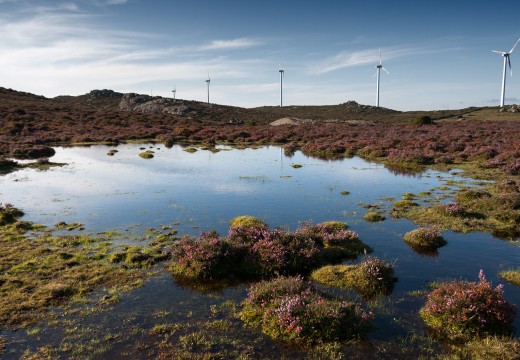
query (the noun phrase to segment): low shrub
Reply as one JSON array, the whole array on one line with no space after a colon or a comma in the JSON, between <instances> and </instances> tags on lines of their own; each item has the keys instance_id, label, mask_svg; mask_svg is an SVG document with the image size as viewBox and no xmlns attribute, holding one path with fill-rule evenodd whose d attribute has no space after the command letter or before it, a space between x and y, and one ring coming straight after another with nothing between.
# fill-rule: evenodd
<instances>
[{"instance_id":1,"label":"low shrub","mask_svg":"<svg viewBox=\"0 0 520 360\"><path fill-rule=\"evenodd\" d=\"M426 115L419 115L414 119L412 120L412 124L417 125L429 125L433 124L433 121L431 117Z\"/></svg>"},{"instance_id":2,"label":"low shrub","mask_svg":"<svg viewBox=\"0 0 520 360\"><path fill-rule=\"evenodd\" d=\"M170 271L175 275L184 278L207 280L220 279L225 279L239 275L246 276L242 271L244 260L246 258L239 247L233 246L227 239L215 237L209 237L203 236L196 238L186 236L172 245L172 262L169 267Z\"/></svg>"},{"instance_id":3,"label":"low shrub","mask_svg":"<svg viewBox=\"0 0 520 360\"><path fill-rule=\"evenodd\" d=\"M495 288L486 280L482 270L479 274L479 282L455 281L441 284L429 294L425 306L420 310L420 314L426 324L440 336L451 340L466 341L472 338L493 335L510 335L513 330L513 324L517 309L503 298L503 288L501 284Z\"/></svg>"},{"instance_id":4,"label":"low shrub","mask_svg":"<svg viewBox=\"0 0 520 360\"><path fill-rule=\"evenodd\" d=\"M364 336L373 328L370 320L373 315L363 310L355 303L337 300L326 294L317 290L300 277L281 277L268 282L261 282L252 286L249 290L248 295L239 314L240 318L248 324L260 327L262 331L273 338L288 341L317 343L346 340Z\"/></svg>"},{"instance_id":5,"label":"low shrub","mask_svg":"<svg viewBox=\"0 0 520 360\"><path fill-rule=\"evenodd\" d=\"M447 204L442 204L437 206L437 209L441 214L449 216L462 216L466 215L466 210L460 203L456 202L451 202Z\"/></svg>"},{"instance_id":6,"label":"low shrub","mask_svg":"<svg viewBox=\"0 0 520 360\"><path fill-rule=\"evenodd\" d=\"M404 236L404 240L411 245L415 247L430 249L436 249L443 246L447 244L445 240L441 235L440 231L435 228L418 228L406 233Z\"/></svg>"}]
</instances>

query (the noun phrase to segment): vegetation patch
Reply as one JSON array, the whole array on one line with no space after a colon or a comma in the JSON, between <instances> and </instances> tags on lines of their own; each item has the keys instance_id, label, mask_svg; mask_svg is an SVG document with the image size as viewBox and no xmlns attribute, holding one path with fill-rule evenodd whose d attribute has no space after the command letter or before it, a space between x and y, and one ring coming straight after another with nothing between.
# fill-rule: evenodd
<instances>
[{"instance_id":1,"label":"vegetation patch","mask_svg":"<svg viewBox=\"0 0 520 360\"><path fill-rule=\"evenodd\" d=\"M394 284L397 280L394 274L394 269L393 264L384 263L384 262L375 257L366 256L360 264L356 265L331 265L320 268L312 272L311 277L316 282L329 286L354 289L359 292L362 296L370 298L379 295L388 295L392 292Z\"/></svg>"},{"instance_id":2,"label":"vegetation patch","mask_svg":"<svg viewBox=\"0 0 520 360\"><path fill-rule=\"evenodd\" d=\"M511 269L499 272L499 276L506 281L516 286L520 286L520 268L515 268L517 269Z\"/></svg>"},{"instance_id":3,"label":"vegetation patch","mask_svg":"<svg viewBox=\"0 0 520 360\"><path fill-rule=\"evenodd\" d=\"M442 236L440 231L436 228L426 228L422 227L408 232L404 235L404 240L414 248L427 249L431 249L431 250L439 248L447 244L446 240Z\"/></svg>"},{"instance_id":4,"label":"vegetation patch","mask_svg":"<svg viewBox=\"0 0 520 360\"><path fill-rule=\"evenodd\" d=\"M343 191L341 191L340 194L341 195L345 196L350 194L350 192L345 190Z\"/></svg>"},{"instance_id":5,"label":"vegetation patch","mask_svg":"<svg viewBox=\"0 0 520 360\"><path fill-rule=\"evenodd\" d=\"M193 147L189 147L189 148L184 149L184 151L190 153L194 153L198 151L197 149Z\"/></svg>"},{"instance_id":6,"label":"vegetation patch","mask_svg":"<svg viewBox=\"0 0 520 360\"><path fill-rule=\"evenodd\" d=\"M8 204L0 208L0 249L0 309L0 326L26 326L44 318L47 309L51 306L59 306L67 304L72 300L82 301L95 290L102 288L115 290L130 289L141 285L146 273L139 269L152 257L156 262L163 259L152 249L141 249L137 251L128 251L124 261L136 266L119 266L110 261L110 255L114 250L107 237L93 236L89 234L54 235L51 229L17 220L24 213ZM63 228L67 228L71 225L62 223Z\"/></svg>"},{"instance_id":7,"label":"vegetation patch","mask_svg":"<svg viewBox=\"0 0 520 360\"><path fill-rule=\"evenodd\" d=\"M234 218L230 221L230 224L231 228L240 227L262 227L267 225L264 222L257 218L249 215L241 215L243 216L238 216Z\"/></svg>"},{"instance_id":8,"label":"vegetation patch","mask_svg":"<svg viewBox=\"0 0 520 360\"><path fill-rule=\"evenodd\" d=\"M380 222L385 220L387 218L379 211L367 211L363 216L363 217L366 221L373 222Z\"/></svg>"},{"instance_id":9,"label":"vegetation patch","mask_svg":"<svg viewBox=\"0 0 520 360\"><path fill-rule=\"evenodd\" d=\"M513 330L513 324L517 309L503 298L503 289L501 284L494 289L486 279L481 269L479 276L479 282L457 281L442 283L433 290L428 296L426 305L420 310L420 314L426 324L441 337L456 341L467 341L472 338L493 335L510 335Z\"/></svg>"},{"instance_id":10,"label":"vegetation patch","mask_svg":"<svg viewBox=\"0 0 520 360\"><path fill-rule=\"evenodd\" d=\"M301 168L304 166L300 164L291 164L291 168L292 167L296 169Z\"/></svg>"},{"instance_id":11,"label":"vegetation patch","mask_svg":"<svg viewBox=\"0 0 520 360\"><path fill-rule=\"evenodd\" d=\"M347 225L339 222L326 222L315 226L305 222L294 232L278 229L269 229L263 222L258 226L252 226L250 217L239 217L240 221L232 221L232 224L244 224L248 226L231 226L227 238L221 237L214 232L204 233L197 238L186 236L172 245L172 260L169 266L170 271L181 281L194 280L207 281L259 278L269 278L279 275L285 275L306 274L322 264L351 257L355 258L360 254L371 249L362 243L356 233L347 229Z\"/></svg>"},{"instance_id":12,"label":"vegetation patch","mask_svg":"<svg viewBox=\"0 0 520 360\"><path fill-rule=\"evenodd\" d=\"M370 321L372 314L363 310L359 305L351 302L341 301L316 289L300 277L280 277L273 280L261 282L254 285L249 289L247 298L243 303L243 308L239 315L241 319L250 325L261 328L263 332L273 338L291 342L310 343L332 342L353 339L365 336L372 328Z\"/></svg>"},{"instance_id":13,"label":"vegetation patch","mask_svg":"<svg viewBox=\"0 0 520 360\"><path fill-rule=\"evenodd\" d=\"M145 159L150 159L154 157L154 152L151 150L147 150L142 152L138 155L141 157Z\"/></svg>"},{"instance_id":14,"label":"vegetation patch","mask_svg":"<svg viewBox=\"0 0 520 360\"><path fill-rule=\"evenodd\" d=\"M118 150L114 149L112 149L108 151L107 155L110 156L114 156L117 152L118 154Z\"/></svg>"}]
</instances>

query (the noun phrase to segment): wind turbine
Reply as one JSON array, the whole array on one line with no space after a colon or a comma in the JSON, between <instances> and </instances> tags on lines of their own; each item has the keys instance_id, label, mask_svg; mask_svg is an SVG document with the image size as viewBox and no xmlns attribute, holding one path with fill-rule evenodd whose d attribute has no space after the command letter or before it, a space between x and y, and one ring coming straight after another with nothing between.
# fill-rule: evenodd
<instances>
[{"instance_id":1,"label":"wind turbine","mask_svg":"<svg viewBox=\"0 0 520 360\"><path fill-rule=\"evenodd\" d=\"M204 81L207 83L207 101L209 105L210 102L210 77L208 72L208 79Z\"/></svg>"},{"instance_id":2,"label":"wind turbine","mask_svg":"<svg viewBox=\"0 0 520 360\"><path fill-rule=\"evenodd\" d=\"M283 80L285 69L281 67L281 64L279 69L280 75L280 107L284 106L283 105Z\"/></svg>"},{"instance_id":3,"label":"wind turbine","mask_svg":"<svg viewBox=\"0 0 520 360\"><path fill-rule=\"evenodd\" d=\"M508 53L506 52L493 50L491 51L502 55L504 59L503 66L503 70L502 89L501 94L500 107L504 107L505 94L506 72L508 63L510 70L511 77L512 75L512 70L510 58L510 55L514 50L517 45L520 41L520 37Z\"/></svg>"},{"instance_id":4,"label":"wind turbine","mask_svg":"<svg viewBox=\"0 0 520 360\"><path fill-rule=\"evenodd\" d=\"M172 90L173 96L173 100L175 100L176 96L176 88L174 84L174 89Z\"/></svg>"},{"instance_id":5,"label":"wind turbine","mask_svg":"<svg viewBox=\"0 0 520 360\"><path fill-rule=\"evenodd\" d=\"M379 65L376 66L377 69L375 74L374 75L375 78L377 76L376 95L376 107L379 107L380 84L380 74L381 70L383 70L388 74L389 74L388 70L383 67L382 64L381 49L379 49L379 61L380 59Z\"/></svg>"}]
</instances>

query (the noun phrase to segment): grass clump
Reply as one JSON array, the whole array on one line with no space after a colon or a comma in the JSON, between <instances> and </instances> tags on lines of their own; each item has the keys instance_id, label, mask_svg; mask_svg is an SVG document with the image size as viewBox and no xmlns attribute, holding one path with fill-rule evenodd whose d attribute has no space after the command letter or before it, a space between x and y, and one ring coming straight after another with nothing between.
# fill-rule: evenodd
<instances>
[{"instance_id":1,"label":"grass clump","mask_svg":"<svg viewBox=\"0 0 520 360\"><path fill-rule=\"evenodd\" d=\"M151 150L147 150L142 152L138 155L142 158L146 159L150 159L154 157L154 152Z\"/></svg>"},{"instance_id":2,"label":"grass clump","mask_svg":"<svg viewBox=\"0 0 520 360\"><path fill-rule=\"evenodd\" d=\"M113 156L119 151L115 149L112 149L108 151L107 155L109 156Z\"/></svg>"},{"instance_id":3,"label":"grass clump","mask_svg":"<svg viewBox=\"0 0 520 360\"><path fill-rule=\"evenodd\" d=\"M357 304L350 302L338 300L325 293L319 291L300 277L280 277L273 280L261 282L254 285L249 289L247 299L242 303L243 307L238 316L249 325L260 327L264 333L275 339L293 342L306 343L320 343L347 340L362 337L368 333L373 327L370 321L372 314L365 311Z\"/></svg>"},{"instance_id":4,"label":"grass clump","mask_svg":"<svg viewBox=\"0 0 520 360\"><path fill-rule=\"evenodd\" d=\"M514 338L491 336L493 337L477 338L472 340L459 347L455 348L453 354L456 355L448 358L453 359L490 359L513 360L519 359L520 349L520 340Z\"/></svg>"},{"instance_id":5,"label":"grass clump","mask_svg":"<svg viewBox=\"0 0 520 360\"><path fill-rule=\"evenodd\" d=\"M404 236L404 240L413 247L425 249L436 249L441 247L447 244L446 240L442 237L440 231L436 228L426 228L422 227L408 232Z\"/></svg>"},{"instance_id":6,"label":"grass clump","mask_svg":"<svg viewBox=\"0 0 520 360\"><path fill-rule=\"evenodd\" d=\"M291 168L292 167L296 169L301 168L304 166L300 164L291 164Z\"/></svg>"},{"instance_id":7,"label":"grass clump","mask_svg":"<svg viewBox=\"0 0 520 360\"><path fill-rule=\"evenodd\" d=\"M456 341L467 341L473 338L494 335L510 335L513 330L513 324L517 309L503 298L503 289L501 284L494 289L486 279L481 269L479 276L479 282L457 281L442 283L431 292L428 296L426 304L420 311L420 315L428 326L441 337Z\"/></svg>"},{"instance_id":8,"label":"grass clump","mask_svg":"<svg viewBox=\"0 0 520 360\"><path fill-rule=\"evenodd\" d=\"M380 213L382 212L376 211L368 211L368 212L364 214L363 218L367 221L372 222L380 222L385 220L386 218L385 216Z\"/></svg>"},{"instance_id":9,"label":"grass clump","mask_svg":"<svg viewBox=\"0 0 520 360\"><path fill-rule=\"evenodd\" d=\"M343 190L345 191L341 191L340 194L344 196L348 195L351 193L349 191Z\"/></svg>"},{"instance_id":10,"label":"grass clump","mask_svg":"<svg viewBox=\"0 0 520 360\"><path fill-rule=\"evenodd\" d=\"M190 153L194 153L198 151L197 149L193 147L189 147L189 148L184 149L184 151Z\"/></svg>"},{"instance_id":11,"label":"grass clump","mask_svg":"<svg viewBox=\"0 0 520 360\"><path fill-rule=\"evenodd\" d=\"M520 286L520 268L515 268L517 269L511 269L499 272L499 276L506 281L516 286Z\"/></svg>"},{"instance_id":12,"label":"grass clump","mask_svg":"<svg viewBox=\"0 0 520 360\"><path fill-rule=\"evenodd\" d=\"M393 264L385 263L377 258L368 256L358 265L333 265L320 268L312 272L311 277L313 280L325 285L343 288L349 288L354 289L359 292L362 296L370 298L379 295L389 295L393 289L394 284L397 280L394 275Z\"/></svg>"}]
</instances>

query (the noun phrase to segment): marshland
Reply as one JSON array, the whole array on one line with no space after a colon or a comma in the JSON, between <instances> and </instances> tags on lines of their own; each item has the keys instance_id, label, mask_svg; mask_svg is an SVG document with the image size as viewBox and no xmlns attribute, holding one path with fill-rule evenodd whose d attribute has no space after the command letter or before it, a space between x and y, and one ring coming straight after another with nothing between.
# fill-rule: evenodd
<instances>
[{"instance_id":1,"label":"marshland","mask_svg":"<svg viewBox=\"0 0 520 360\"><path fill-rule=\"evenodd\" d=\"M514 359L518 353L520 244L519 115L492 108L475 108L441 112L405 113L350 103L335 106L244 109L184 102L192 111L182 115L138 113L117 108L115 98L90 95L50 99L3 89L1 104L0 247L0 352L4 358L266 358L455 358L498 357ZM293 124L274 126L268 124L283 117L295 119ZM446 294L454 294L448 306L443 300Z\"/></svg>"}]
</instances>

